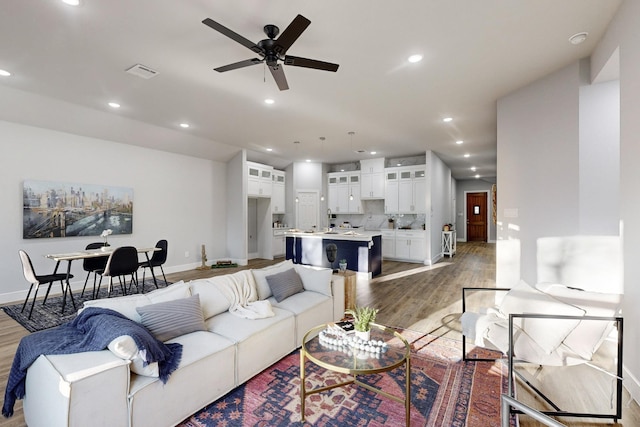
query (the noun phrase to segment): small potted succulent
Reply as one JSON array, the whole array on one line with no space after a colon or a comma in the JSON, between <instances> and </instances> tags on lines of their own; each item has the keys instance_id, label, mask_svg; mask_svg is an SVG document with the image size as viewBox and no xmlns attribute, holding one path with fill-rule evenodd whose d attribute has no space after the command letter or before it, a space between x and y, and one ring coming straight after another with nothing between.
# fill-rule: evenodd
<instances>
[{"instance_id":1,"label":"small potted succulent","mask_svg":"<svg viewBox=\"0 0 640 427\"><path fill-rule=\"evenodd\" d=\"M340 272L344 273L346 271L347 267L347 263L346 259L341 259L340 261L339 259L339 264Z\"/></svg>"},{"instance_id":2,"label":"small potted succulent","mask_svg":"<svg viewBox=\"0 0 640 427\"><path fill-rule=\"evenodd\" d=\"M371 323L375 322L376 314L380 310L369 307L360 307L356 306L355 309L346 310L345 313L351 315L353 319L356 337L369 342L370 336Z\"/></svg>"}]
</instances>

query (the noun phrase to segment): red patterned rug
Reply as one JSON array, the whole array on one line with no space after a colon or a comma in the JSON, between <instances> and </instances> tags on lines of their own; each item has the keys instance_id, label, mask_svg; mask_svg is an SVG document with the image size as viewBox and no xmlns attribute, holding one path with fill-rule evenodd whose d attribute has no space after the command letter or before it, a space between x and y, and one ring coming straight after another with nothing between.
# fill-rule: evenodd
<instances>
[{"instance_id":1,"label":"red patterned rug","mask_svg":"<svg viewBox=\"0 0 640 427\"><path fill-rule=\"evenodd\" d=\"M500 394L507 391L507 369L501 362L462 362L461 357L461 342L402 329L401 334L411 343L411 425L422 427L500 427ZM296 351L180 424L184 427L234 426L301 426L299 386L299 353ZM305 426L357 426L361 427L400 426L405 424L404 405L354 384L307 397ZM404 396L405 375L403 367L389 372L359 378L363 381L397 396ZM314 388L345 380L343 375L327 371L307 361L306 367L308 387ZM487 352L476 357L497 356Z\"/></svg>"}]
</instances>

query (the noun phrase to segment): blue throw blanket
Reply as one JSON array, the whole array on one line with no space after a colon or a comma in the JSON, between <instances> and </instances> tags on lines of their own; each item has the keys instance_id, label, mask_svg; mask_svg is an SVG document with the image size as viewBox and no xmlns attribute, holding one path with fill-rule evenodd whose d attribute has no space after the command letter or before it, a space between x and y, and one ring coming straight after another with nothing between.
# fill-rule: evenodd
<instances>
[{"instance_id":1,"label":"blue throw blanket","mask_svg":"<svg viewBox=\"0 0 640 427\"><path fill-rule=\"evenodd\" d=\"M157 340L146 328L115 311L101 308L90 307L84 310L72 321L58 327L33 333L22 338L16 352L6 386L4 402L2 413L5 417L13 416L13 408L16 400L24 398L25 394L25 381L28 367L42 354L49 355L78 353L89 351L97 351L105 349L112 340L123 335L131 335L140 350L146 350L147 363L158 362L160 379L164 384L171 374L179 365L182 354L182 345L177 343L165 344Z\"/></svg>"}]
</instances>

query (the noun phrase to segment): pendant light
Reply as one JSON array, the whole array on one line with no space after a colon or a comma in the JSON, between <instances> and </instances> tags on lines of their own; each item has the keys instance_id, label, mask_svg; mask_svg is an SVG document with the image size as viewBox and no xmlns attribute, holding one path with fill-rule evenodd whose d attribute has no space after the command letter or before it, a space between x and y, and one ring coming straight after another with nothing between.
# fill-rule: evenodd
<instances>
[{"instance_id":1,"label":"pendant light","mask_svg":"<svg viewBox=\"0 0 640 427\"><path fill-rule=\"evenodd\" d=\"M324 142L326 138L322 136L319 138L321 142L321 157L324 158ZM320 201L324 201L325 199L325 197L323 193L321 193L320 197Z\"/></svg>"},{"instance_id":2,"label":"pendant light","mask_svg":"<svg viewBox=\"0 0 640 427\"><path fill-rule=\"evenodd\" d=\"M356 133L353 131L349 131L348 133L350 136L350 148L353 153L353 135ZM352 201L354 200L354 195L353 197L352 191L349 196L349 200Z\"/></svg>"}]
</instances>

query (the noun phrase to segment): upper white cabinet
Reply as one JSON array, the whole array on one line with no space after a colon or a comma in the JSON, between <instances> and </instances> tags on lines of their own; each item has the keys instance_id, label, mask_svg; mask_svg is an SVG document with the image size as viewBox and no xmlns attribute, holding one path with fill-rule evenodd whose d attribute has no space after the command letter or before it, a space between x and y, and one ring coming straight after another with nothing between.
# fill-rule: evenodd
<instances>
[{"instance_id":1,"label":"upper white cabinet","mask_svg":"<svg viewBox=\"0 0 640 427\"><path fill-rule=\"evenodd\" d=\"M247 162L248 172L248 190L247 192L248 196L259 197L271 197L273 184L272 181L273 167L252 162Z\"/></svg>"},{"instance_id":2,"label":"upper white cabinet","mask_svg":"<svg viewBox=\"0 0 640 427\"><path fill-rule=\"evenodd\" d=\"M384 158L377 159L360 160L361 170L361 176L360 183L361 187L360 196L361 199L381 199L385 198L385 186L384 165L385 161Z\"/></svg>"},{"instance_id":3,"label":"upper white cabinet","mask_svg":"<svg viewBox=\"0 0 640 427\"><path fill-rule=\"evenodd\" d=\"M389 168L385 169L385 213L410 214L420 214L426 212L426 176L424 166L411 166L403 167Z\"/></svg>"},{"instance_id":4,"label":"upper white cabinet","mask_svg":"<svg viewBox=\"0 0 640 427\"><path fill-rule=\"evenodd\" d=\"M338 214L363 213L360 192L361 187L360 180L360 172L342 172L338 173L328 173L328 206L332 213Z\"/></svg>"},{"instance_id":5,"label":"upper white cabinet","mask_svg":"<svg viewBox=\"0 0 640 427\"><path fill-rule=\"evenodd\" d=\"M273 170L272 179L272 192L271 201L272 213L275 214L285 213L285 189L286 173L283 171Z\"/></svg>"}]
</instances>

